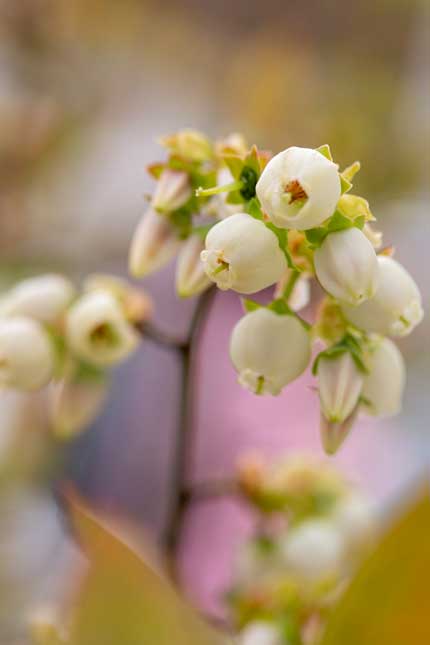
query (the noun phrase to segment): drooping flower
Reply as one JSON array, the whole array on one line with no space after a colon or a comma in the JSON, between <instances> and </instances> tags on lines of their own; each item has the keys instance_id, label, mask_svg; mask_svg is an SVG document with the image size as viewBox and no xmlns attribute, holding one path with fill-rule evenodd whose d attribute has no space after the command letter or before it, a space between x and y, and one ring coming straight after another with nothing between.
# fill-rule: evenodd
<instances>
[{"instance_id":1,"label":"drooping flower","mask_svg":"<svg viewBox=\"0 0 430 645\"><path fill-rule=\"evenodd\" d=\"M206 238L206 250L202 251L201 256L205 270L210 279L222 290L232 289L240 293L247 294L259 291L273 284L279 279L286 268L286 259L280 248L276 235L266 227L264 223L244 213L238 213L219 222L211 228Z\"/></svg>"},{"instance_id":2,"label":"drooping flower","mask_svg":"<svg viewBox=\"0 0 430 645\"><path fill-rule=\"evenodd\" d=\"M238 374L239 383L247 389L257 394L269 394L276 395L280 393L283 387L298 377L306 368L310 359L310 340L309 335L299 320L293 315L279 315L265 308L260 308L245 315L236 325L233 330L230 342L230 356Z\"/></svg>"},{"instance_id":3,"label":"drooping flower","mask_svg":"<svg viewBox=\"0 0 430 645\"><path fill-rule=\"evenodd\" d=\"M29 318L17 317L0 319L0 386L27 391L40 389L48 383L52 378L55 366L55 351L48 335L40 323Z\"/></svg>"},{"instance_id":4,"label":"drooping flower","mask_svg":"<svg viewBox=\"0 0 430 645\"><path fill-rule=\"evenodd\" d=\"M184 298L199 294L206 290L210 286L212 282L204 270L204 266L200 257L201 253L204 249L204 242L200 235L194 234L189 237L183 244L178 255L176 270L176 290L179 296Z\"/></svg>"},{"instance_id":5,"label":"drooping flower","mask_svg":"<svg viewBox=\"0 0 430 645\"><path fill-rule=\"evenodd\" d=\"M142 277L150 274L158 270L168 263L176 254L180 246L180 242L175 230L167 218L158 214L150 207L143 216L137 227L132 240L129 257L129 269L131 274L135 277Z\"/></svg>"},{"instance_id":6,"label":"drooping flower","mask_svg":"<svg viewBox=\"0 0 430 645\"><path fill-rule=\"evenodd\" d=\"M405 385L406 375L404 360L401 353L397 347L391 340L384 338L379 341L370 356L369 363L369 372L364 379L362 394L364 404L362 409L372 415L381 416L390 416L398 414L401 410L403 393Z\"/></svg>"},{"instance_id":7,"label":"drooping flower","mask_svg":"<svg viewBox=\"0 0 430 645\"><path fill-rule=\"evenodd\" d=\"M314 260L316 275L323 288L331 295L341 301L352 305L356 305L373 296L377 288L379 277L379 267L376 254L371 243L361 231L355 227L340 231L331 233L324 239L320 248L316 249L314 255Z\"/></svg>"},{"instance_id":8,"label":"drooping flower","mask_svg":"<svg viewBox=\"0 0 430 645\"><path fill-rule=\"evenodd\" d=\"M382 335L403 336L408 335L422 319L423 315L420 292L416 284L410 275L402 265L392 258L387 256L378 256L379 270L379 284L374 296L355 307L344 304L342 308L346 318L357 327L366 331L378 333Z\"/></svg>"},{"instance_id":9,"label":"drooping flower","mask_svg":"<svg viewBox=\"0 0 430 645\"><path fill-rule=\"evenodd\" d=\"M128 323L118 302L111 293L99 291L94 291L83 295L68 311L66 319L66 338L73 353L84 361L102 366L114 364L126 358L136 347L139 341L139 336L133 327Z\"/></svg>"},{"instance_id":10,"label":"drooping flower","mask_svg":"<svg viewBox=\"0 0 430 645\"><path fill-rule=\"evenodd\" d=\"M53 433L62 439L66 439L74 436L88 427L99 413L106 399L107 393L107 386L106 381L102 380L85 381L85 382L63 380L52 384L49 387L50 420Z\"/></svg>"},{"instance_id":11,"label":"drooping flower","mask_svg":"<svg viewBox=\"0 0 430 645\"><path fill-rule=\"evenodd\" d=\"M291 146L271 159L261 174L256 187L256 192L264 211L277 227L304 230L316 227L333 214L341 194L341 185L337 166L316 150Z\"/></svg>"},{"instance_id":12,"label":"drooping flower","mask_svg":"<svg viewBox=\"0 0 430 645\"><path fill-rule=\"evenodd\" d=\"M0 316L22 316L29 317L44 323L54 324L59 320L75 296L76 291L71 282L61 275L53 274L47 274L24 280L10 290L0 301Z\"/></svg>"}]
</instances>

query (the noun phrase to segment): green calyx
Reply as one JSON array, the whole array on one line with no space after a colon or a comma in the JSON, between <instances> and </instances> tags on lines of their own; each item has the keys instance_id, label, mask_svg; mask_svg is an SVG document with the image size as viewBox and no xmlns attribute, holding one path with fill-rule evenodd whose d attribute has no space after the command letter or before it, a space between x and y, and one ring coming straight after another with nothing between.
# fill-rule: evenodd
<instances>
[{"instance_id":1,"label":"green calyx","mask_svg":"<svg viewBox=\"0 0 430 645\"><path fill-rule=\"evenodd\" d=\"M321 359L335 360L344 353L349 352L358 370L364 373L368 373L368 369L365 361L362 343L354 336L350 333L347 333L342 340L319 353L314 362L312 368L312 374L316 377L318 370L318 366Z\"/></svg>"}]
</instances>

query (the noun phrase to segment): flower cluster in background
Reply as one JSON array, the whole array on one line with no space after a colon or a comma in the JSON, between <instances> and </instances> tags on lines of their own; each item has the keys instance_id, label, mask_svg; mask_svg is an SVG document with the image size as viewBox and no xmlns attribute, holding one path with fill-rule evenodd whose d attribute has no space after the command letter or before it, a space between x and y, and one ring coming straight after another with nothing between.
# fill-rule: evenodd
<instances>
[{"instance_id":1,"label":"flower cluster in background","mask_svg":"<svg viewBox=\"0 0 430 645\"><path fill-rule=\"evenodd\" d=\"M95 274L87 278L80 293L70 281L61 275L48 274L23 280L1 296L0 304L0 387L27 392L44 390L48 400L50 423L57 436L67 437L74 434L88 425L99 411L105 399L107 388L107 370L129 356L136 348L140 339L138 328L151 314L152 304L144 294L132 288L125 282L112 276Z\"/></svg>"},{"instance_id":2,"label":"flower cluster in background","mask_svg":"<svg viewBox=\"0 0 430 645\"><path fill-rule=\"evenodd\" d=\"M240 631L239 645L312 645L318 642L327 618L357 566L373 542L376 530L376 520L372 504L334 468L309 456L297 455L269 466L256 455L244 458L239 468L238 479L242 494L253 509L257 517L255 533L239 549L235 561L233 586L228 595L229 604L234 623Z\"/></svg>"},{"instance_id":3,"label":"flower cluster in background","mask_svg":"<svg viewBox=\"0 0 430 645\"><path fill-rule=\"evenodd\" d=\"M130 270L134 276L143 276L160 268L178 252L176 283L178 295L186 297L200 293L214 283L222 290L230 289L247 296L275 285L274 298L266 305L250 299L243 299L245 315L237 324L231 336L230 355L241 385L257 395L278 395L286 385L300 376L310 363L313 341L324 344L314 363L313 371L317 379L322 412L321 435L325 451L333 454L345 439L359 411L380 416L396 414L400 408L405 379L403 357L388 336L399 337L410 333L423 317L420 293L412 277L394 258L392 247L382 248L382 235L370 225L375 219L365 198L350 192L360 165L357 161L340 173L327 144L315 149L291 147L274 156L253 146L249 148L241 135L232 135L225 140L213 142L198 132L186 130L162 139L169 152L168 161L148 167L157 183L149 208L136 230L130 252ZM326 294L312 325L296 313L308 303L310 278L315 278Z\"/></svg>"}]
</instances>

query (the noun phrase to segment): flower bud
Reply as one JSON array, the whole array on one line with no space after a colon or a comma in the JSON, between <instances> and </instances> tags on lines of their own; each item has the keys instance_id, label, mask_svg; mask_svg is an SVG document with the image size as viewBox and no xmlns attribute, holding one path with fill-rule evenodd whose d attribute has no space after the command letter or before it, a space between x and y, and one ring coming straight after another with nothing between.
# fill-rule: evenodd
<instances>
[{"instance_id":1,"label":"flower bud","mask_svg":"<svg viewBox=\"0 0 430 645\"><path fill-rule=\"evenodd\" d=\"M401 411L403 393L405 385L406 373L403 357L395 344L385 337L379 343L370 355L369 363L370 371L364 379L362 394L364 404L363 409L370 414L378 416L392 416L397 414Z\"/></svg>"},{"instance_id":2,"label":"flower bud","mask_svg":"<svg viewBox=\"0 0 430 645\"><path fill-rule=\"evenodd\" d=\"M161 173L152 201L152 207L157 211L161 213L168 213L176 210L185 204L190 198L192 194L192 190L188 174L183 171L177 171L167 168Z\"/></svg>"},{"instance_id":3,"label":"flower bud","mask_svg":"<svg viewBox=\"0 0 430 645\"><path fill-rule=\"evenodd\" d=\"M0 386L8 387L20 390L34 390L39 389L46 385L52 377L55 365L55 353L48 335L43 328L40 323L29 318L19 317L0 319Z\"/></svg>"},{"instance_id":4,"label":"flower bud","mask_svg":"<svg viewBox=\"0 0 430 645\"><path fill-rule=\"evenodd\" d=\"M44 323L53 324L57 322L72 301L75 295L75 289L71 282L62 276L54 274L48 274L24 280L9 291L0 301L0 316L22 316L29 317Z\"/></svg>"},{"instance_id":5,"label":"flower bud","mask_svg":"<svg viewBox=\"0 0 430 645\"><path fill-rule=\"evenodd\" d=\"M169 149L172 154L177 155L188 160L198 162L203 162L212 158L213 154L212 144L206 136L195 130L189 129L185 129L176 133L161 138L160 143Z\"/></svg>"},{"instance_id":6,"label":"flower bud","mask_svg":"<svg viewBox=\"0 0 430 645\"><path fill-rule=\"evenodd\" d=\"M319 386L319 394L322 411L326 419L330 422L335 424L344 422L353 411L358 402L363 385L363 376L357 367L350 353L346 351L333 357L321 356L318 362L317 371Z\"/></svg>"},{"instance_id":7,"label":"flower bud","mask_svg":"<svg viewBox=\"0 0 430 645\"><path fill-rule=\"evenodd\" d=\"M310 340L309 335L300 322L295 316L287 315L279 315L265 308L260 308L245 315L234 327L230 342L230 353L231 359L239 375L238 380L241 385L255 394L269 394L276 395L280 393L283 387L298 377L306 368L310 359Z\"/></svg>"},{"instance_id":8,"label":"flower bud","mask_svg":"<svg viewBox=\"0 0 430 645\"><path fill-rule=\"evenodd\" d=\"M324 240L320 248L315 251L314 256L315 269L317 278L324 289L335 298L352 305L356 305L373 296L377 288L379 275L379 267L376 255L372 245L363 233L358 228L351 228L346 230L330 233Z\"/></svg>"},{"instance_id":9,"label":"flower bud","mask_svg":"<svg viewBox=\"0 0 430 645\"><path fill-rule=\"evenodd\" d=\"M157 214L151 207L146 212L140 221L137 227L132 240L129 257L129 271L135 277L142 277L158 270L168 263L176 254L180 245L180 241L177 236L175 230L167 218Z\"/></svg>"},{"instance_id":10,"label":"flower bud","mask_svg":"<svg viewBox=\"0 0 430 645\"><path fill-rule=\"evenodd\" d=\"M264 211L276 225L282 228L290 228L300 230L304 230L316 227L333 214L341 194L341 186L337 166L316 150L297 147L291 147L274 156L264 169L256 186L256 192Z\"/></svg>"},{"instance_id":11,"label":"flower bud","mask_svg":"<svg viewBox=\"0 0 430 645\"><path fill-rule=\"evenodd\" d=\"M49 388L50 416L52 431L59 438L66 439L74 436L88 427L95 419L99 413L106 399L107 387L105 380L92 380L94 381L76 382L62 381L51 384Z\"/></svg>"},{"instance_id":12,"label":"flower bud","mask_svg":"<svg viewBox=\"0 0 430 645\"><path fill-rule=\"evenodd\" d=\"M416 325L421 321L423 314L420 293L416 284L410 275L403 266L392 258L387 256L378 256L379 272L379 284L374 296L356 307L342 305L343 312L350 322L359 328L369 332L375 332L383 335L404 336L411 332Z\"/></svg>"},{"instance_id":13,"label":"flower bud","mask_svg":"<svg viewBox=\"0 0 430 645\"><path fill-rule=\"evenodd\" d=\"M347 438L355 422L359 406L357 404L353 411L345 420L340 422L334 421L329 421L322 413L320 420L320 433L322 444L327 455L334 455Z\"/></svg>"},{"instance_id":14,"label":"flower bud","mask_svg":"<svg viewBox=\"0 0 430 645\"><path fill-rule=\"evenodd\" d=\"M247 294L261 290L273 284L279 279L286 268L286 261L275 234L267 228L263 222L243 213L238 213L219 222L211 228L206 238L206 250L202 251L201 256L205 270L210 279L222 290L232 289L240 293Z\"/></svg>"},{"instance_id":15,"label":"flower bud","mask_svg":"<svg viewBox=\"0 0 430 645\"><path fill-rule=\"evenodd\" d=\"M116 299L109 292L95 291L83 295L69 310L66 319L66 330L67 340L72 351L83 360L96 365L102 366L114 364L126 358L136 347L139 341L139 336L132 326L128 323Z\"/></svg>"},{"instance_id":16,"label":"flower bud","mask_svg":"<svg viewBox=\"0 0 430 645\"><path fill-rule=\"evenodd\" d=\"M289 531L286 538L281 545L281 551L287 567L297 576L307 582L316 582L330 578L338 573L344 556L344 545L341 534L333 523L323 519L309 519Z\"/></svg>"},{"instance_id":17,"label":"flower bud","mask_svg":"<svg viewBox=\"0 0 430 645\"><path fill-rule=\"evenodd\" d=\"M204 248L204 242L200 235L194 234L185 241L178 255L176 270L176 290L179 296L185 298L202 293L211 285L211 281L205 272L200 256Z\"/></svg>"},{"instance_id":18,"label":"flower bud","mask_svg":"<svg viewBox=\"0 0 430 645\"><path fill-rule=\"evenodd\" d=\"M260 621L255 621L250 623L241 631L239 636L238 645L281 645L285 642L278 628L268 622L262 620Z\"/></svg>"}]
</instances>

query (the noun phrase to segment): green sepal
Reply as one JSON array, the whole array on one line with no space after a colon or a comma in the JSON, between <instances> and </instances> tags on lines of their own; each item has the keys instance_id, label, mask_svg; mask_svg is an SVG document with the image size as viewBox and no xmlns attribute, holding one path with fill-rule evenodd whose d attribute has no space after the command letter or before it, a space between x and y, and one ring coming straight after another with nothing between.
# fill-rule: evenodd
<instances>
[{"instance_id":1,"label":"green sepal","mask_svg":"<svg viewBox=\"0 0 430 645\"><path fill-rule=\"evenodd\" d=\"M223 160L234 179L239 179L243 168L244 163L242 158L237 155L229 154L224 156L223 155Z\"/></svg>"},{"instance_id":2,"label":"green sepal","mask_svg":"<svg viewBox=\"0 0 430 645\"><path fill-rule=\"evenodd\" d=\"M342 176L342 174L339 174L340 181L341 187L341 193L342 195L350 191L353 185L353 184Z\"/></svg>"},{"instance_id":3,"label":"green sepal","mask_svg":"<svg viewBox=\"0 0 430 645\"><path fill-rule=\"evenodd\" d=\"M351 183L354 177L359 171L361 167L361 165L359 161L355 161L355 162L346 168L342 171L341 176L346 181Z\"/></svg>"},{"instance_id":4,"label":"green sepal","mask_svg":"<svg viewBox=\"0 0 430 645\"><path fill-rule=\"evenodd\" d=\"M166 167L166 163L160 162L158 163L154 163L147 166L147 171L154 179L158 180L160 177L163 171Z\"/></svg>"},{"instance_id":5,"label":"green sepal","mask_svg":"<svg viewBox=\"0 0 430 645\"><path fill-rule=\"evenodd\" d=\"M296 315L292 310L287 303L285 299L280 298L272 301L267 307L270 310L280 315Z\"/></svg>"},{"instance_id":6,"label":"green sepal","mask_svg":"<svg viewBox=\"0 0 430 645\"><path fill-rule=\"evenodd\" d=\"M258 172L252 166L245 165L240 175L240 179L242 182L243 186L239 191L241 196L244 200L248 200L254 198L256 193L256 186L258 179Z\"/></svg>"},{"instance_id":7,"label":"green sepal","mask_svg":"<svg viewBox=\"0 0 430 645\"><path fill-rule=\"evenodd\" d=\"M249 313L261 308L264 308L264 305L250 299L245 298L241 298L242 305L245 312Z\"/></svg>"},{"instance_id":8,"label":"green sepal","mask_svg":"<svg viewBox=\"0 0 430 645\"><path fill-rule=\"evenodd\" d=\"M362 214L354 219L350 218L337 209L331 218L330 218L325 226L306 230L305 235L308 242L313 249L319 248L322 244L328 234L354 228L362 229L365 223L365 218Z\"/></svg>"},{"instance_id":9,"label":"green sepal","mask_svg":"<svg viewBox=\"0 0 430 645\"><path fill-rule=\"evenodd\" d=\"M103 369L96 366L92 364L82 361L80 361L77 366L76 370L73 376L74 382L81 383L101 383L105 381L107 377L106 373Z\"/></svg>"},{"instance_id":10,"label":"green sepal","mask_svg":"<svg viewBox=\"0 0 430 645\"><path fill-rule=\"evenodd\" d=\"M173 212L169 215L169 219L175 228L180 239L184 239L188 238L192 231L192 211L185 206Z\"/></svg>"},{"instance_id":11,"label":"green sepal","mask_svg":"<svg viewBox=\"0 0 430 645\"><path fill-rule=\"evenodd\" d=\"M314 362L312 368L312 373L315 377L317 373L319 363L322 358L326 358L332 360L347 352L349 352L358 370L364 373L368 373L368 369L364 360L362 346L356 338L350 334L346 334L342 340L323 351L319 353Z\"/></svg>"},{"instance_id":12,"label":"green sepal","mask_svg":"<svg viewBox=\"0 0 430 645\"><path fill-rule=\"evenodd\" d=\"M264 221L263 214L258 200L255 196L254 198L250 199L246 205L245 209L245 213L246 212L254 218L258 220Z\"/></svg>"},{"instance_id":13,"label":"green sepal","mask_svg":"<svg viewBox=\"0 0 430 645\"><path fill-rule=\"evenodd\" d=\"M296 265L288 249L288 233L286 229L282 229L277 227L271 222L266 222L265 220L264 224L275 234L278 239L279 246L285 257L287 262L288 267L293 270L301 272L303 270Z\"/></svg>"},{"instance_id":14,"label":"green sepal","mask_svg":"<svg viewBox=\"0 0 430 645\"><path fill-rule=\"evenodd\" d=\"M330 147L327 143L323 145L318 147L316 150L317 151L329 160L333 162L333 158L331 152Z\"/></svg>"}]
</instances>

